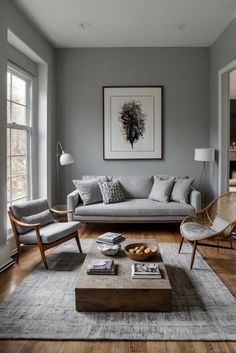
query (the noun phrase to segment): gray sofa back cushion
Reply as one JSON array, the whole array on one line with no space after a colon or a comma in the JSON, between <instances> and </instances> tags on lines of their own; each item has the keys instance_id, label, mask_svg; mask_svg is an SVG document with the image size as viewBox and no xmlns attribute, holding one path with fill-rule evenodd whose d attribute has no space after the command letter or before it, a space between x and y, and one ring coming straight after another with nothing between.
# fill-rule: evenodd
<instances>
[{"instance_id":1,"label":"gray sofa back cushion","mask_svg":"<svg viewBox=\"0 0 236 353\"><path fill-rule=\"evenodd\" d=\"M11 206L11 210L15 217L24 222L29 223L39 223L42 225L48 224L53 222L53 218L49 209L48 201L45 199L38 199L30 201L29 201L18 204ZM31 228L26 228L18 226L17 225L17 229L19 233L23 234L33 229Z\"/></svg>"},{"instance_id":2,"label":"gray sofa back cushion","mask_svg":"<svg viewBox=\"0 0 236 353\"><path fill-rule=\"evenodd\" d=\"M113 180L118 180L120 183L122 187L125 197L125 198L129 199L134 198L148 198L152 188L153 184L153 176L113 176Z\"/></svg>"}]
</instances>

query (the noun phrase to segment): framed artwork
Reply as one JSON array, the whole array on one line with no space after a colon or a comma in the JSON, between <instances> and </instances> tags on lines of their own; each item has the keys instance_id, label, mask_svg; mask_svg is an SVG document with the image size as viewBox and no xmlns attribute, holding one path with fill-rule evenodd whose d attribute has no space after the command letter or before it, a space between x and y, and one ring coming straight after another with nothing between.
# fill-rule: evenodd
<instances>
[{"instance_id":1,"label":"framed artwork","mask_svg":"<svg viewBox=\"0 0 236 353\"><path fill-rule=\"evenodd\" d=\"M104 160L129 159L163 159L162 143L163 113L163 86L145 86L131 87L103 87L103 103L104 125Z\"/></svg>"}]
</instances>

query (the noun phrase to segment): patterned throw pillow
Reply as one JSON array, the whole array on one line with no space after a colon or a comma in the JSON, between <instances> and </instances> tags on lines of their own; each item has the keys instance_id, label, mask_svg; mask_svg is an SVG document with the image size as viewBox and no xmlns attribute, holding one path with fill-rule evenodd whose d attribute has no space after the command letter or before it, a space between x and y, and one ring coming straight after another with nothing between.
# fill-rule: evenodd
<instances>
[{"instance_id":1,"label":"patterned throw pillow","mask_svg":"<svg viewBox=\"0 0 236 353\"><path fill-rule=\"evenodd\" d=\"M119 181L106 181L102 182L99 180L98 179L98 184L100 188L102 194L103 200L104 203L107 204L115 203L124 201L125 199L124 193L123 192Z\"/></svg>"}]
</instances>

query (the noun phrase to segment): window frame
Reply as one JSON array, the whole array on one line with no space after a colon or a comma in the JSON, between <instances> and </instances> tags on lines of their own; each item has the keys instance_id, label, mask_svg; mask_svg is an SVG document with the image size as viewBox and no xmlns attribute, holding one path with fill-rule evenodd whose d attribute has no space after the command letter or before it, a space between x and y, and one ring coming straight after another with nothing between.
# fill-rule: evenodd
<instances>
[{"instance_id":1,"label":"window frame","mask_svg":"<svg viewBox=\"0 0 236 353\"><path fill-rule=\"evenodd\" d=\"M37 160L36 161L37 143L35 130L36 122L36 77L35 75L25 70L25 69L9 60L8 59L7 68L7 73L9 72L14 75L26 81L26 100L25 105L23 103L22 106L26 107L26 123L25 125L14 122L9 122L6 116L7 123L6 132L9 129L10 134L12 129L26 131L27 137L27 196L26 194L27 200L29 200L35 197L37 192L36 186L37 186L36 174ZM7 199L7 206L12 205L16 201L22 198L12 200L12 192L10 187L10 199ZM7 96L7 102L13 103L12 98ZM10 178L12 178L11 168L12 167L10 162ZM12 233L12 229L8 229L8 234ZM10 109L12 109L12 104L10 104ZM12 116L12 111L10 111L10 116ZM9 179L7 174L7 181ZM11 85L12 88L12 82Z\"/></svg>"}]
</instances>

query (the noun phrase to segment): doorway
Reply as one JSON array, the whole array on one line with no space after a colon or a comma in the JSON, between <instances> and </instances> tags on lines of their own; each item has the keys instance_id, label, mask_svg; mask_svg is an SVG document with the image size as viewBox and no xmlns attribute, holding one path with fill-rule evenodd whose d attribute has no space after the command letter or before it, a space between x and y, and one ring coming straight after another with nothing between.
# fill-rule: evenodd
<instances>
[{"instance_id":1,"label":"doorway","mask_svg":"<svg viewBox=\"0 0 236 353\"><path fill-rule=\"evenodd\" d=\"M234 61L220 70L219 69L218 78L219 96L218 103L219 101L218 110L218 120L219 132L218 139L219 143L218 178L218 195L222 194L229 191L230 183L230 179L235 179L231 176L236 174L232 173L230 169L230 161L231 159L230 152L231 143L230 132L230 77L232 72L232 78L234 74L235 75L234 71L236 71L236 59ZM232 139L232 144L234 141L232 137ZM232 163L232 168L234 168L233 165Z\"/></svg>"},{"instance_id":2,"label":"doorway","mask_svg":"<svg viewBox=\"0 0 236 353\"><path fill-rule=\"evenodd\" d=\"M230 130L229 135L230 133L230 141L229 162L229 191L236 191L236 70L234 70L229 73L230 94L229 112L230 116L230 127L229 125Z\"/></svg>"}]
</instances>

